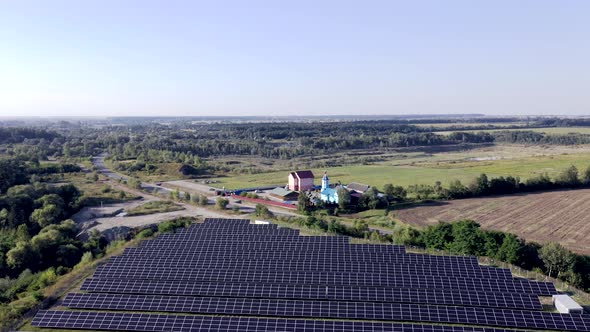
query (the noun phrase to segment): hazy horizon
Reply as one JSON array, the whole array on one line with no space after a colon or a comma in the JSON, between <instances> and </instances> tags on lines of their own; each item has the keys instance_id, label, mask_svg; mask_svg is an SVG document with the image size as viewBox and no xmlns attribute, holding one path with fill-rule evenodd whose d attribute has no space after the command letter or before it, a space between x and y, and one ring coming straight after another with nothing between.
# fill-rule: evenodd
<instances>
[{"instance_id":1,"label":"hazy horizon","mask_svg":"<svg viewBox=\"0 0 590 332\"><path fill-rule=\"evenodd\" d=\"M339 1L301 1L293 3L221 1L212 3L185 1L107 1L97 2L59 1L23 1L0 4L0 116L79 116L102 117L125 116L291 116L443 114L482 113L488 115L590 115L590 99L586 90L590 83L589 3L581 0L547 1L480 1L452 0L443 2L434 0L345 2Z\"/></svg>"}]
</instances>

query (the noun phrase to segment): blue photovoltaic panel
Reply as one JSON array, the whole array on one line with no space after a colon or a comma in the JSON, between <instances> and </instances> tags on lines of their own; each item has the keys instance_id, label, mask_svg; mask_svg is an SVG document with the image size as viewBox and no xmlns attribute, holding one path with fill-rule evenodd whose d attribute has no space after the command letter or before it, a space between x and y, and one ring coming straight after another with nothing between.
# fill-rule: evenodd
<instances>
[{"instance_id":1,"label":"blue photovoltaic panel","mask_svg":"<svg viewBox=\"0 0 590 332\"><path fill-rule=\"evenodd\" d=\"M173 312L207 314L223 314L274 317L289 317L349 319L391 321L412 321L438 323L448 323L469 324L523 328L570 330L572 326L576 331L590 331L590 316L575 314L565 314L542 312L480 308L434 306L417 304L383 303L336 301L248 299L225 298L153 296L138 295L90 294L69 294L63 302L63 306L78 309L96 309L134 311Z\"/></svg>"},{"instance_id":2,"label":"blue photovoltaic panel","mask_svg":"<svg viewBox=\"0 0 590 332\"><path fill-rule=\"evenodd\" d=\"M297 252L289 251L225 251L173 251L139 248L126 248L124 252L124 256L162 257L180 259L194 259L206 257L215 258L220 260L227 259L264 259L293 261L297 260L332 261L351 261L372 262L386 264L420 264L465 266L463 265L479 266L477 259L473 257L447 256L440 256L413 254L366 253L350 252L330 252L330 253L318 251Z\"/></svg>"},{"instance_id":3,"label":"blue photovoltaic panel","mask_svg":"<svg viewBox=\"0 0 590 332\"><path fill-rule=\"evenodd\" d=\"M406 253L404 246L365 244L350 244L347 237L301 237L298 231L270 225L255 225L244 219L208 219L202 223L141 243L139 248L127 248L122 255L111 259L96 270L93 277L85 281L81 288L87 294L69 294L62 304L71 308L93 311L40 311L34 319L33 326L66 329L70 328L95 330L128 331L360 331L464 332L505 331L491 326L525 329L588 331L590 324L586 315L566 315L544 312L538 297L557 294L553 284L514 278L508 270L479 265L476 257L430 255ZM131 313L117 313L112 311L127 311Z\"/></svg>"},{"instance_id":4,"label":"blue photovoltaic panel","mask_svg":"<svg viewBox=\"0 0 590 332\"><path fill-rule=\"evenodd\" d=\"M399 323L385 323L346 321L252 318L242 317L220 317L150 314L62 311L41 310L34 318L32 325L36 327L70 329L89 329L127 331L164 331L187 332L191 331L210 332L247 332L270 331L295 332L334 332L338 331L349 332L489 332L515 332L504 329L434 325Z\"/></svg>"},{"instance_id":5,"label":"blue photovoltaic panel","mask_svg":"<svg viewBox=\"0 0 590 332\"><path fill-rule=\"evenodd\" d=\"M300 284L343 285L381 286L415 288L464 289L478 291L487 291L534 293L540 295L550 295L555 294L554 288L541 286L547 284L530 282L525 280L485 279L451 277L420 275L377 274L311 271L258 271L240 270L232 271L172 269L136 268L131 267L123 268L111 268L107 265L98 267L93 277L105 279L127 279L197 281L248 282Z\"/></svg>"},{"instance_id":6,"label":"blue photovoltaic panel","mask_svg":"<svg viewBox=\"0 0 590 332\"><path fill-rule=\"evenodd\" d=\"M433 275L463 277L499 278L512 279L511 270L490 268L477 266L461 267L452 267L428 265L415 265L407 264L383 265L364 262L350 262L346 263L338 262L293 261L255 260L218 260L212 259L178 260L167 258L155 258L150 260L149 258L137 259L122 257L117 257L109 260L107 267L112 268L140 267L149 268L183 269L192 270L272 270L317 271L351 272L358 273L392 273L410 275L416 274L421 275Z\"/></svg>"},{"instance_id":7,"label":"blue photovoltaic panel","mask_svg":"<svg viewBox=\"0 0 590 332\"><path fill-rule=\"evenodd\" d=\"M112 293L196 296L232 297L259 298L331 300L379 302L417 303L446 305L456 305L480 307L508 308L534 310L541 310L542 306L537 296L532 294L510 293L472 292L458 290L396 288L384 287L332 286L243 283L187 282L128 280L108 280L89 278L82 284L81 291Z\"/></svg>"}]
</instances>

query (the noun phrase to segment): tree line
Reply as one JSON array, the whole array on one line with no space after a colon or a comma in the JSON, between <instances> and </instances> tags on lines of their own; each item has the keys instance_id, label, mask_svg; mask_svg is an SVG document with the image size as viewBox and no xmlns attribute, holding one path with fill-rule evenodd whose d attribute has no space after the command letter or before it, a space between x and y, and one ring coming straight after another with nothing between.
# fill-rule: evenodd
<instances>
[{"instance_id":1,"label":"tree line","mask_svg":"<svg viewBox=\"0 0 590 332\"><path fill-rule=\"evenodd\" d=\"M521 193L562 189L572 189L586 187L590 187L590 165L581 174L576 167L571 165L552 179L548 174L544 173L538 175L527 179L523 181L517 176L503 176L490 178L484 173L472 180L469 184L465 185L459 180L454 180L449 183L448 187L443 187L441 182L436 182L434 186L426 185L415 185L407 187L407 192L413 194L415 198L419 200L428 199L455 199Z\"/></svg>"}]
</instances>

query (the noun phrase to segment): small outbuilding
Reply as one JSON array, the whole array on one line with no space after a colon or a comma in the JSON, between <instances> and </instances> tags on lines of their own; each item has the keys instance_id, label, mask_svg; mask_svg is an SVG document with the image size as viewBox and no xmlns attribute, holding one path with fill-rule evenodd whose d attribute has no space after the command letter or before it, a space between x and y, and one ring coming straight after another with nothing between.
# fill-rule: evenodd
<instances>
[{"instance_id":1,"label":"small outbuilding","mask_svg":"<svg viewBox=\"0 0 590 332\"><path fill-rule=\"evenodd\" d=\"M297 200L299 194L296 192L279 187L278 187L270 191L269 195L273 197L277 198L283 201L288 201Z\"/></svg>"},{"instance_id":2,"label":"small outbuilding","mask_svg":"<svg viewBox=\"0 0 590 332\"><path fill-rule=\"evenodd\" d=\"M356 192L362 194L368 191L370 187L370 185L363 184L359 183L351 182L346 187L349 191Z\"/></svg>"},{"instance_id":3,"label":"small outbuilding","mask_svg":"<svg viewBox=\"0 0 590 332\"><path fill-rule=\"evenodd\" d=\"M576 313L582 313L583 309L580 305L569 296L567 295L553 295L553 303L558 312L563 313L569 314Z\"/></svg>"}]
</instances>

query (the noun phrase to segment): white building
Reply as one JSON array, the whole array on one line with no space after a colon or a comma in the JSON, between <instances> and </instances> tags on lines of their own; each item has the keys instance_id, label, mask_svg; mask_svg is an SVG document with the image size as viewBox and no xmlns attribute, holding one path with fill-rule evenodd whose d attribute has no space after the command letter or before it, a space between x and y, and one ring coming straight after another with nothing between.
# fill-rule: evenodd
<instances>
[{"instance_id":1,"label":"white building","mask_svg":"<svg viewBox=\"0 0 590 332\"><path fill-rule=\"evenodd\" d=\"M583 313L583 308L568 295L553 295L553 303L558 312L563 313L571 314L572 313Z\"/></svg>"}]
</instances>

